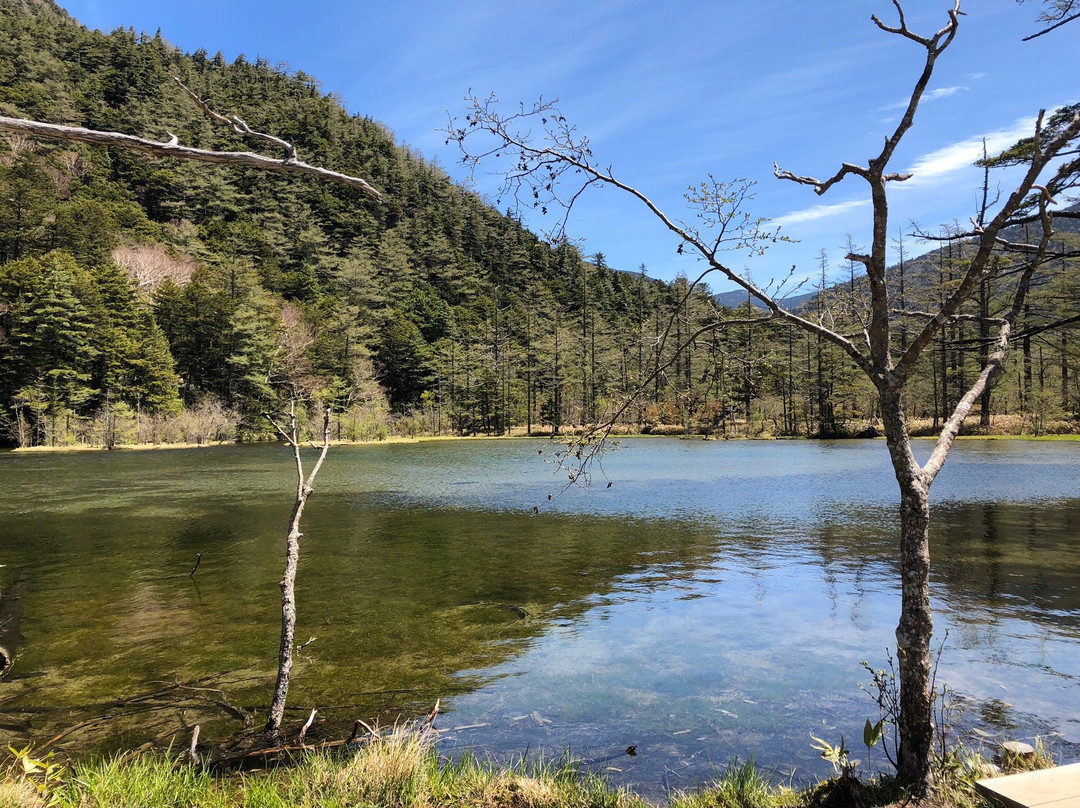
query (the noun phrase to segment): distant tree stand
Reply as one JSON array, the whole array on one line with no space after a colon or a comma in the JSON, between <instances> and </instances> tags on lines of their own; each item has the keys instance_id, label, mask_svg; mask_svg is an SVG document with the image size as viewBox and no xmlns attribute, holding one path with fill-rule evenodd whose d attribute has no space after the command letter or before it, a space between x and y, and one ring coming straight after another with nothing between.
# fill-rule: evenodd
<instances>
[{"instance_id":1,"label":"distant tree stand","mask_svg":"<svg viewBox=\"0 0 1080 808\"><path fill-rule=\"evenodd\" d=\"M899 537L901 612L896 634L900 687L898 775L913 797L921 800L932 794L933 728L930 641L934 630L930 606L929 492L965 419L982 394L1001 376L1016 322L1037 271L1046 264L1053 229L1054 199L1077 185L1080 167L1073 156L1080 131L1080 112L1071 108L1048 119L1040 112L1031 139L1012 149L1001 164L1022 165L1019 181L1000 204L985 195L969 230L950 237L970 243L958 285L931 312L907 312L893 306L887 281L888 184L908 180L911 175L887 170L902 139L912 126L938 59L954 40L961 16L959 0L954 0L944 27L928 37L909 30L900 0L892 0L899 22L890 26L875 15L871 19L879 30L917 44L926 55L899 123L866 165L843 163L833 176L823 179L798 175L775 166L775 177L811 187L819 196L851 176L869 184L873 209L871 249L865 254L852 250L846 258L865 267L870 295L861 335L845 335L810 313L787 310L777 292L762 287L721 260L720 251L736 249L756 255L780 236L740 209L749 198L745 181L722 183L710 177L684 195L698 221L687 223L670 216L640 190L621 181L595 158L588 138L577 131L550 101L501 112L496 97L471 98L464 123L452 118L444 134L461 147L464 164L474 167L486 159L506 159L501 193L545 214L552 206L564 209L552 233L561 239L569 210L590 185L612 185L639 201L678 240L677 252L694 252L708 267L692 285L717 272L763 303L766 311L758 322L780 320L837 345L876 387L887 445L900 492ZM960 308L977 297L982 283L996 283L1004 303L998 317L981 316L990 334L987 355L978 376L948 417L927 462L920 465L912 452L902 394L918 360L947 326L967 316ZM574 440L562 454L572 481L588 478L587 465L598 456L615 420L631 403L627 398L613 415ZM1030 243L1011 242L1005 229L1026 221L1040 224ZM895 321L913 322L918 330L899 347L891 340ZM728 327L731 322L719 320L690 335L681 348L707 331ZM639 387L636 394L643 394L661 369L657 368Z\"/></svg>"}]
</instances>

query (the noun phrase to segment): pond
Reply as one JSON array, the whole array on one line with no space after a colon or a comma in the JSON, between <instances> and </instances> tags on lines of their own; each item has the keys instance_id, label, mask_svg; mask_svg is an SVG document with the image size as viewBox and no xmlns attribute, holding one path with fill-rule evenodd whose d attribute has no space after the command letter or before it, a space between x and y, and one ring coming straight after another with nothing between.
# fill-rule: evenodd
<instances>
[{"instance_id":1,"label":"pond","mask_svg":"<svg viewBox=\"0 0 1080 808\"><path fill-rule=\"evenodd\" d=\"M661 439L628 440L606 456L589 489L567 488L547 440L457 441L333 448L307 508L298 584L298 642L316 638L298 654L285 729L295 733L313 705L320 708L320 737L342 737L355 718L421 716L441 698L440 743L446 752L470 748L502 760L526 754L571 755L648 796L697 785L731 760L750 758L799 783L828 773L809 736L847 740L859 758L863 722L878 715L861 661L885 668L898 615L896 487L883 442L714 442ZM185 743L195 722L211 740L239 729L238 710L261 710L269 699L277 656L284 535L296 482L289 454L283 447L235 446L183 451L0 455L0 644L15 651L15 664L0 685L0 743L42 742L87 721L53 744L71 754L134 747L148 741ZM933 489L932 557L939 674L963 712L955 731L977 737L1044 738L1063 760L1080 759L1080 442L960 441Z\"/></svg>"}]
</instances>

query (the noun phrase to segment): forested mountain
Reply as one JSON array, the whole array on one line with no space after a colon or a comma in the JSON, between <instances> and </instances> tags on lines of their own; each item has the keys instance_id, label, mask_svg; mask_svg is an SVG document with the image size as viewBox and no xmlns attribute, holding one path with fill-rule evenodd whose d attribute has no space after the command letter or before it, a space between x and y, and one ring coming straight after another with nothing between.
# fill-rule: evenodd
<instances>
[{"instance_id":1,"label":"forested mountain","mask_svg":"<svg viewBox=\"0 0 1080 808\"><path fill-rule=\"evenodd\" d=\"M173 80L174 75L213 107L294 143L307 161L368 179L385 197L379 204L354 188L271 172L151 158L128 150L0 135L0 441L14 445L259 439L270 434L262 414L295 395L332 404L337 438L372 438L394 431L461 434L558 429L589 422L648 378L647 392L622 418L630 427L735 434L840 434L873 417L873 398L838 352L780 324L738 325L700 335L676 358L675 348L718 317L745 318L746 312L717 307L706 288L688 291L685 278L667 284L608 268L600 254L585 259L572 244L548 245L471 192L369 118L350 114L310 76L263 59L180 52L161 37L121 28L107 35L85 29L49 0L0 0L0 114L121 132L223 151L250 148L210 121ZM1075 341L1067 331L1031 332L1023 371L996 396L995 411L1030 414L1038 391L1043 421L1080 411ZM909 401L913 415L936 419L977 359L977 327L951 332L940 363L926 366L923 394ZM1032 326L1078 300L1064 273L1031 304ZM858 319L858 289L814 296L821 317ZM937 267L912 288L933 295L947 288L949 272Z\"/></svg>"}]
</instances>

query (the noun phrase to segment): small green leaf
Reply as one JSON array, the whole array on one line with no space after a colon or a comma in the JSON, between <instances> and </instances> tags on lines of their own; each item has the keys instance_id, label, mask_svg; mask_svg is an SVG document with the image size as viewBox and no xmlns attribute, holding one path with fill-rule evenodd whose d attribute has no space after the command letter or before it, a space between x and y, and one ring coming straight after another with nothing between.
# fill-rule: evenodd
<instances>
[{"instance_id":1,"label":"small green leaf","mask_svg":"<svg viewBox=\"0 0 1080 808\"><path fill-rule=\"evenodd\" d=\"M865 723L863 736L864 744L868 750L878 744L882 737L884 726L884 720L879 720L876 724L872 724L868 718Z\"/></svg>"}]
</instances>

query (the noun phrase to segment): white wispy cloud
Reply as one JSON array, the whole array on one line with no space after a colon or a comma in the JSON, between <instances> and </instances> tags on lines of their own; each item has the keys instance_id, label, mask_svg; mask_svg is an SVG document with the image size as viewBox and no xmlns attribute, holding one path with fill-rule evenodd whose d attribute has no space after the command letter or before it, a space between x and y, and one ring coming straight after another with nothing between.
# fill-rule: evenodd
<instances>
[{"instance_id":1,"label":"white wispy cloud","mask_svg":"<svg viewBox=\"0 0 1080 808\"><path fill-rule=\"evenodd\" d=\"M771 224L779 226L789 226L795 224L800 224L816 220L839 215L858 208L869 205L870 199L861 199L827 205L819 205L789 213L771 220Z\"/></svg>"},{"instance_id":2,"label":"white wispy cloud","mask_svg":"<svg viewBox=\"0 0 1080 808\"><path fill-rule=\"evenodd\" d=\"M952 96L970 89L969 87L961 85L939 88L925 93L922 99L922 102L933 101ZM879 107L877 111L888 111L906 108L910 99L904 99Z\"/></svg>"},{"instance_id":3,"label":"white wispy cloud","mask_svg":"<svg viewBox=\"0 0 1080 808\"><path fill-rule=\"evenodd\" d=\"M955 86L935 89L924 95L924 100L928 101L932 101L952 96L960 92L968 91L969 87L965 86L959 85Z\"/></svg>"},{"instance_id":4,"label":"white wispy cloud","mask_svg":"<svg viewBox=\"0 0 1080 808\"><path fill-rule=\"evenodd\" d=\"M955 172L969 168L982 157L984 139L987 152L993 154L1013 145L1016 141L1033 133L1035 121L1033 117L1025 117L1016 121L1013 125L1006 129L975 136L934 151L917 158L908 170L912 175L912 179L903 184L909 187L916 185L923 186L940 182Z\"/></svg>"}]
</instances>

